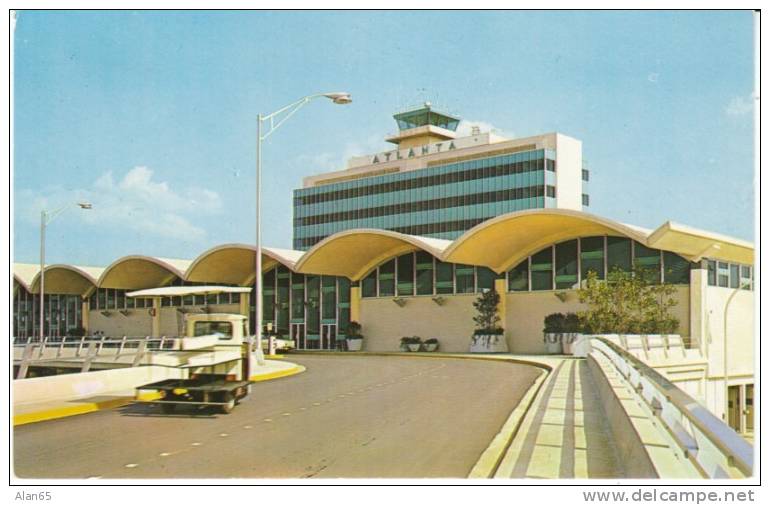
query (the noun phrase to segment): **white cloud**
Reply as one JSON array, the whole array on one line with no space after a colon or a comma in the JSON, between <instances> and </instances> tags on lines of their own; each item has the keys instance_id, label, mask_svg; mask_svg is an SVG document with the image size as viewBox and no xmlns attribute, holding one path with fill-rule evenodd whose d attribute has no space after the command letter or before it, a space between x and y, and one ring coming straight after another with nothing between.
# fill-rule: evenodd
<instances>
[{"instance_id":1,"label":"white cloud","mask_svg":"<svg viewBox=\"0 0 770 505\"><path fill-rule=\"evenodd\" d=\"M93 209L86 212L77 212L79 218L91 225L101 225L116 228L122 227L144 234L167 238L194 241L202 240L206 235L206 231L192 222L195 218L220 212L222 208L221 198L216 192L203 188L190 186L177 190L172 189L168 182L153 180L154 172L146 167L135 167L127 172L117 182L111 170L99 176L89 188L73 191L58 187L47 188L41 191L22 190L16 196L16 211L37 223L41 209L52 210L66 202L87 201L93 204Z\"/></svg>"},{"instance_id":2,"label":"white cloud","mask_svg":"<svg viewBox=\"0 0 770 505\"><path fill-rule=\"evenodd\" d=\"M347 168L347 161L353 157L362 156L393 149L392 145L386 144L382 136L371 135L362 141L356 142L348 142L341 151L320 153L315 155L301 155L296 159L299 163L309 168L309 173L316 173L339 170Z\"/></svg>"},{"instance_id":3,"label":"white cloud","mask_svg":"<svg viewBox=\"0 0 770 505\"><path fill-rule=\"evenodd\" d=\"M753 112L754 108L754 98L752 94L747 95L749 96L737 96L732 98L725 109L726 114L734 116L741 116Z\"/></svg>"}]
</instances>

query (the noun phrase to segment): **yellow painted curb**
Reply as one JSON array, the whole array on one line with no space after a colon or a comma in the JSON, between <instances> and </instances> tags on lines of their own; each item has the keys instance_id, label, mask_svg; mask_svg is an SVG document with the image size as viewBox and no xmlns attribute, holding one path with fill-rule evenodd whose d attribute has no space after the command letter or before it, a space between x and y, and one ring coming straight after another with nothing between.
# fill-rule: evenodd
<instances>
[{"instance_id":1,"label":"yellow painted curb","mask_svg":"<svg viewBox=\"0 0 770 505\"><path fill-rule=\"evenodd\" d=\"M266 374L252 376L248 379L252 382L257 382L270 380L294 375L304 372L306 370L305 366L297 365L294 367L289 369L273 372Z\"/></svg>"},{"instance_id":2,"label":"yellow painted curb","mask_svg":"<svg viewBox=\"0 0 770 505\"><path fill-rule=\"evenodd\" d=\"M522 424L524 419L547 376L551 373L541 368L541 373L535 380L507 419L499 433L497 434L469 473L468 478L492 478Z\"/></svg>"},{"instance_id":3,"label":"yellow painted curb","mask_svg":"<svg viewBox=\"0 0 770 505\"><path fill-rule=\"evenodd\" d=\"M130 403L135 398L131 397L126 397L98 402L91 402L60 407L17 415L13 416L13 425L15 426L56 419L124 406ZM158 393L142 393L135 399L148 400L159 398Z\"/></svg>"}]
</instances>

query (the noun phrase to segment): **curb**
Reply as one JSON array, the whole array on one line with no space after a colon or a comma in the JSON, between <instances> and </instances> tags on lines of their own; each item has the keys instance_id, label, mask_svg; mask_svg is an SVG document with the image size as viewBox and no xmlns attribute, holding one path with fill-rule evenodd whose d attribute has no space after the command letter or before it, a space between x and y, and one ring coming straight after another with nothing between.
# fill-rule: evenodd
<instances>
[{"instance_id":1,"label":"curb","mask_svg":"<svg viewBox=\"0 0 770 505\"><path fill-rule=\"evenodd\" d=\"M305 367L300 365L296 365L292 368L278 371L260 375L248 377L250 382L258 382L270 380L295 375L306 371Z\"/></svg>"},{"instance_id":2,"label":"curb","mask_svg":"<svg viewBox=\"0 0 770 505\"><path fill-rule=\"evenodd\" d=\"M91 402L39 411L16 415L13 418L13 426L17 426L56 419L78 415L125 406L133 401L135 397L126 397L98 402ZM157 393L143 393L137 399L150 400L160 397Z\"/></svg>"},{"instance_id":3,"label":"curb","mask_svg":"<svg viewBox=\"0 0 770 505\"><path fill-rule=\"evenodd\" d=\"M541 368L541 373L529 388L518 404L511 413L501 429L481 456L468 475L468 478L492 478L497 470L512 442L519 430L525 417L532 405L546 378L550 375L550 371Z\"/></svg>"},{"instance_id":4,"label":"curb","mask_svg":"<svg viewBox=\"0 0 770 505\"><path fill-rule=\"evenodd\" d=\"M159 398L158 393L142 393L137 398L133 397L118 398L99 402L91 402L71 405L17 415L13 415L13 426L17 426L68 417L121 407L130 404L134 399L149 400ZM248 378L252 382L260 382L295 375L306 371L305 367L298 365L292 368L255 376Z\"/></svg>"}]
</instances>

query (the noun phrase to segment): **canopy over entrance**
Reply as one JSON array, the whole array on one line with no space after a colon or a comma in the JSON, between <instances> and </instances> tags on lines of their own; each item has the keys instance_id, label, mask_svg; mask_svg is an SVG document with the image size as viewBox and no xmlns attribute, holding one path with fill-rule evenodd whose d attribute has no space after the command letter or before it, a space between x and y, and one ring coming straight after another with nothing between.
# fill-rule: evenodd
<instances>
[{"instance_id":1,"label":"canopy over entrance","mask_svg":"<svg viewBox=\"0 0 770 505\"><path fill-rule=\"evenodd\" d=\"M132 297L147 298L178 296L201 295L205 295L225 293L250 293L251 288L245 287L236 287L211 285L209 286L172 286L134 291L126 293L126 296Z\"/></svg>"}]
</instances>

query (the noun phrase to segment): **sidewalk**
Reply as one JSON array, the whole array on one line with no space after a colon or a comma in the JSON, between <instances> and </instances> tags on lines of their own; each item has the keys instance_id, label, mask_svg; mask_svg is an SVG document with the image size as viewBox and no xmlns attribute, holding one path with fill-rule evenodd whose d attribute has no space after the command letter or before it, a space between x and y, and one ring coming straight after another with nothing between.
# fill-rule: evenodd
<instances>
[{"instance_id":1,"label":"sidewalk","mask_svg":"<svg viewBox=\"0 0 770 505\"><path fill-rule=\"evenodd\" d=\"M495 474L495 478L623 478L609 426L606 421L586 361L575 359L566 359L557 365L546 380Z\"/></svg>"},{"instance_id":2,"label":"sidewalk","mask_svg":"<svg viewBox=\"0 0 770 505\"><path fill-rule=\"evenodd\" d=\"M13 407L13 425L16 426L104 410L126 405L136 398L134 388L115 391L104 392L98 395L72 399L30 403L16 402ZM255 382L271 380L292 375L303 372L306 368L291 362L268 359L248 380ZM143 396L143 399L152 399L152 394Z\"/></svg>"}]
</instances>

